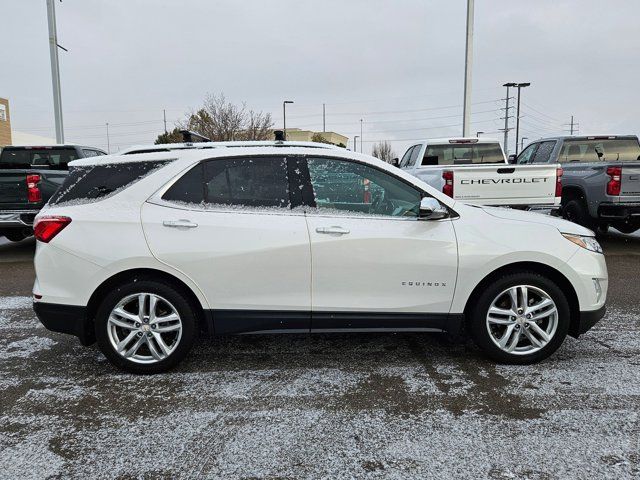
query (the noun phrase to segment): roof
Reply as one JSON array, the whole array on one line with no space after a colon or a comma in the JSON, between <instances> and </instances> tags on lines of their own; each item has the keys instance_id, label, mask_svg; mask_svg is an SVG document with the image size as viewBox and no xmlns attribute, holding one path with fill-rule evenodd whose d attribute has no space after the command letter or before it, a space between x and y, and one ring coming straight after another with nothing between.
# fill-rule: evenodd
<instances>
[{"instance_id":1,"label":"roof","mask_svg":"<svg viewBox=\"0 0 640 480\"><path fill-rule=\"evenodd\" d=\"M637 135L612 135L605 134L601 135L582 135L578 136L574 135L555 136L551 137L545 137L534 140L530 143L540 142L546 140L582 140L605 139L638 139Z\"/></svg>"},{"instance_id":2,"label":"roof","mask_svg":"<svg viewBox=\"0 0 640 480\"><path fill-rule=\"evenodd\" d=\"M483 138L473 137L445 137L447 138L426 139L416 143L441 144L447 144L456 143L452 141L458 141L476 144L489 143L500 143L500 141L496 139L481 137Z\"/></svg>"},{"instance_id":3,"label":"roof","mask_svg":"<svg viewBox=\"0 0 640 480\"><path fill-rule=\"evenodd\" d=\"M235 148L251 146L254 147L272 147L293 146L311 148L342 148L333 145L321 143L311 142L273 141L231 141L227 142L205 142L183 143L156 144L150 145L140 145L129 147L117 153L124 155L129 155L135 153L150 153L160 151L169 151L191 149Z\"/></svg>"},{"instance_id":4,"label":"roof","mask_svg":"<svg viewBox=\"0 0 640 480\"><path fill-rule=\"evenodd\" d=\"M6 149L41 149L64 148L82 148L93 149L103 151L102 149L95 147L86 145L74 144L48 144L46 145L8 145L3 148Z\"/></svg>"}]
</instances>

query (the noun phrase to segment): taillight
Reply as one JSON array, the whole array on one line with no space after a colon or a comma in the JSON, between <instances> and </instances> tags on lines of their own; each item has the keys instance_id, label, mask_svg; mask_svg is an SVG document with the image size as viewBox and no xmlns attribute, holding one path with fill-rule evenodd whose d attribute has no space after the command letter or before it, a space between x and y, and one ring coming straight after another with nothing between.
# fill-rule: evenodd
<instances>
[{"instance_id":1,"label":"taillight","mask_svg":"<svg viewBox=\"0 0 640 480\"><path fill-rule=\"evenodd\" d=\"M71 218L64 216L45 216L36 219L34 226L34 234L36 239L41 242L45 243L49 242L64 229L67 225L71 223Z\"/></svg>"},{"instance_id":2,"label":"taillight","mask_svg":"<svg viewBox=\"0 0 640 480\"><path fill-rule=\"evenodd\" d=\"M562 195L562 183L563 169L561 168L557 168L556 171L556 180L555 197L561 197Z\"/></svg>"},{"instance_id":3,"label":"taillight","mask_svg":"<svg viewBox=\"0 0 640 480\"><path fill-rule=\"evenodd\" d=\"M454 171L443 171L442 176L444 180L444 185L442 191L444 194L449 196L453 198L454 192L454 187L453 183L454 177Z\"/></svg>"},{"instance_id":4,"label":"taillight","mask_svg":"<svg viewBox=\"0 0 640 480\"><path fill-rule=\"evenodd\" d=\"M29 174L26 176L27 190L27 198L29 203L36 203L41 202L42 198L41 192L38 185L41 180L40 174Z\"/></svg>"},{"instance_id":5,"label":"taillight","mask_svg":"<svg viewBox=\"0 0 640 480\"><path fill-rule=\"evenodd\" d=\"M610 180L607 184L607 194L613 196L619 196L621 192L621 183L622 167L608 167L606 172L609 177L610 175Z\"/></svg>"}]
</instances>

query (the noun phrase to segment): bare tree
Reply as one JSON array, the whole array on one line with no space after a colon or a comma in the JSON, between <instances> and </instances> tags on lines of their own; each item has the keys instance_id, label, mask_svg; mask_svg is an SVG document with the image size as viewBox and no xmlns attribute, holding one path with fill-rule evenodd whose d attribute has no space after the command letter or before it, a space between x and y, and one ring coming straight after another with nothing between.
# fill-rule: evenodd
<instances>
[{"instance_id":1,"label":"bare tree","mask_svg":"<svg viewBox=\"0 0 640 480\"><path fill-rule=\"evenodd\" d=\"M194 131L214 141L252 140L265 140L270 139L271 128L274 124L270 113L258 112L247 110L245 102L238 106L227 100L223 93L216 95L208 95L205 99L203 107L188 114L185 120L177 124L182 128Z\"/></svg>"},{"instance_id":2,"label":"bare tree","mask_svg":"<svg viewBox=\"0 0 640 480\"><path fill-rule=\"evenodd\" d=\"M397 157L396 156L392 149L391 145L386 141L379 142L374 145L372 153L373 156L384 161L388 163L393 163L393 159Z\"/></svg>"}]
</instances>

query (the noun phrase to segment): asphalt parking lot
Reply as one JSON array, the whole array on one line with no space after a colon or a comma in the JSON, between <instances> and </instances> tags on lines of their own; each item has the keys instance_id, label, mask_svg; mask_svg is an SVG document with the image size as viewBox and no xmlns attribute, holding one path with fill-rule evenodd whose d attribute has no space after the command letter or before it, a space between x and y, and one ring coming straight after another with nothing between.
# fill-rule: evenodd
<instances>
[{"instance_id":1,"label":"asphalt parking lot","mask_svg":"<svg viewBox=\"0 0 640 480\"><path fill-rule=\"evenodd\" d=\"M559 352L546 362L528 367L498 366L482 358L474 347L449 344L442 335L397 334L249 336L200 341L186 362L168 375L134 376L115 371L95 347L83 348L76 339L44 330L31 310L33 239L14 244L0 243L0 478L480 478L503 479L608 478L640 478L640 237L613 234L603 239L611 280L607 315L596 328L577 340L569 338Z\"/></svg>"}]
</instances>

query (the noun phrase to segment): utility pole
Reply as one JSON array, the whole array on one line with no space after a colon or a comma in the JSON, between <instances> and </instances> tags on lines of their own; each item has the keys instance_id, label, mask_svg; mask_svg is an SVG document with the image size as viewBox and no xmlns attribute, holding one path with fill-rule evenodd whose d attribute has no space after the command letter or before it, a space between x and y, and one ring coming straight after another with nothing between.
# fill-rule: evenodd
<instances>
[{"instance_id":1,"label":"utility pole","mask_svg":"<svg viewBox=\"0 0 640 480\"><path fill-rule=\"evenodd\" d=\"M326 132L326 116L325 105L323 102L323 132Z\"/></svg>"},{"instance_id":2,"label":"utility pole","mask_svg":"<svg viewBox=\"0 0 640 480\"><path fill-rule=\"evenodd\" d=\"M524 148L524 141L528 139L528 137L523 137L521 138L520 147L521 152Z\"/></svg>"},{"instance_id":3,"label":"utility pole","mask_svg":"<svg viewBox=\"0 0 640 480\"><path fill-rule=\"evenodd\" d=\"M107 153L110 153L110 146L109 129L109 124L107 121L106 126L107 144Z\"/></svg>"},{"instance_id":4,"label":"utility pole","mask_svg":"<svg viewBox=\"0 0 640 480\"><path fill-rule=\"evenodd\" d=\"M64 133L61 94L60 76L59 69L57 31L56 27L55 8L55 0L47 0L47 9L50 53L50 57L52 78L53 96L56 137L56 141L59 145L64 143Z\"/></svg>"},{"instance_id":5,"label":"utility pole","mask_svg":"<svg viewBox=\"0 0 640 480\"><path fill-rule=\"evenodd\" d=\"M512 83L506 83L502 85L507 89L506 93L506 97L505 114L504 121L505 119L504 132L504 137L503 148L506 156L508 156L508 132L510 131L509 124L509 118L511 118L509 114L509 108L510 110L509 103L510 102L509 89L511 87L516 87L516 83L510 82Z\"/></svg>"},{"instance_id":6,"label":"utility pole","mask_svg":"<svg viewBox=\"0 0 640 480\"><path fill-rule=\"evenodd\" d=\"M517 103L516 126L516 143L515 147L516 149L515 154L517 157L518 153L519 130L520 118L520 107L521 89L530 86L529 82L523 83L516 83L517 91Z\"/></svg>"},{"instance_id":7,"label":"utility pole","mask_svg":"<svg viewBox=\"0 0 640 480\"><path fill-rule=\"evenodd\" d=\"M463 131L462 135L465 137L470 136L471 99L472 64L473 50L473 33L474 11L474 0L467 0L466 42L465 53L465 68L464 91L463 124Z\"/></svg>"},{"instance_id":8,"label":"utility pole","mask_svg":"<svg viewBox=\"0 0 640 480\"><path fill-rule=\"evenodd\" d=\"M163 109L163 113L164 127L164 131L166 135L168 133L167 128L166 113L166 109Z\"/></svg>"},{"instance_id":9,"label":"utility pole","mask_svg":"<svg viewBox=\"0 0 640 480\"><path fill-rule=\"evenodd\" d=\"M357 135L355 135L353 141L353 151L356 152L357 152L357 139L361 137Z\"/></svg>"},{"instance_id":10,"label":"utility pole","mask_svg":"<svg viewBox=\"0 0 640 480\"><path fill-rule=\"evenodd\" d=\"M361 132L360 137L360 151L362 154L363 150L363 119L360 119L360 128Z\"/></svg>"}]
</instances>

